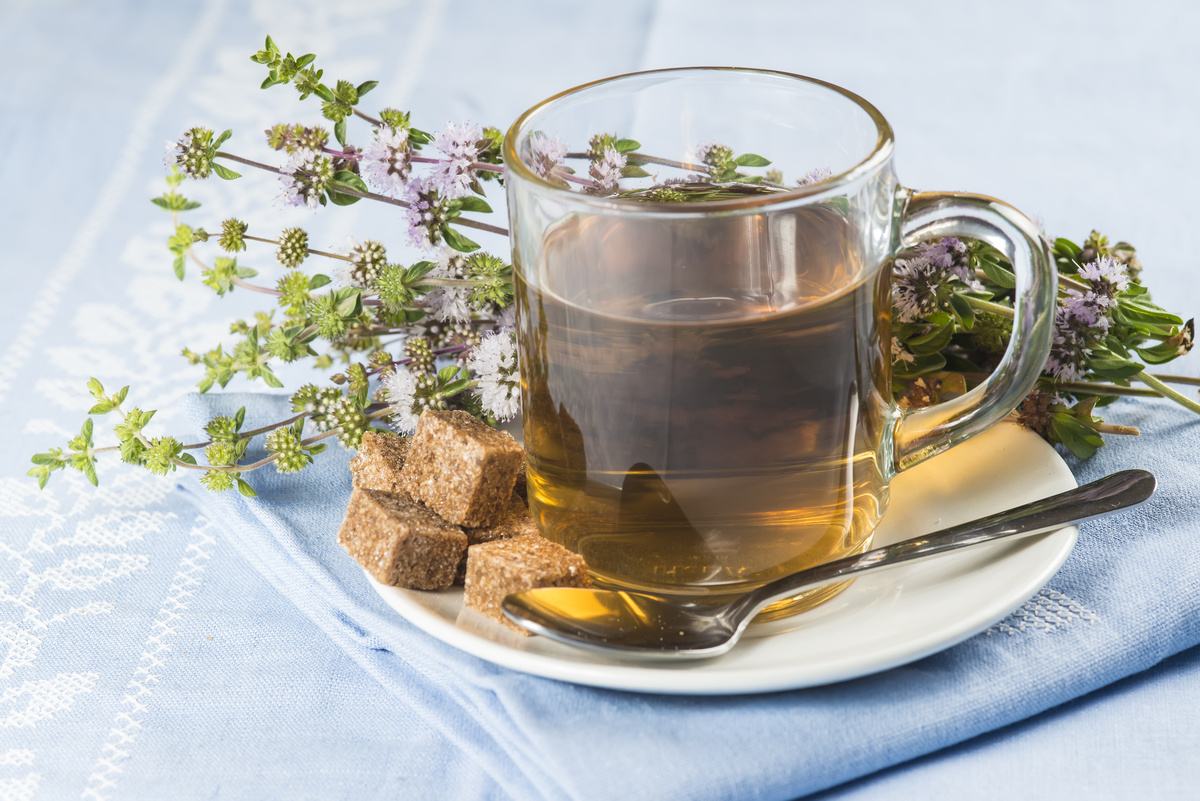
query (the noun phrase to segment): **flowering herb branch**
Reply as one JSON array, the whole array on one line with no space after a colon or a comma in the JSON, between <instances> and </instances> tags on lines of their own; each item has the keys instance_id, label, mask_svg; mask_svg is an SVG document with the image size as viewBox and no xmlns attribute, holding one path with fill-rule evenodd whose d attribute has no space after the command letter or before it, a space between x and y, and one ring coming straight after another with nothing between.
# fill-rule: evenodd
<instances>
[{"instance_id":1,"label":"flowering herb branch","mask_svg":"<svg viewBox=\"0 0 1200 801\"><path fill-rule=\"evenodd\" d=\"M197 388L224 387L236 376L282 388L273 365L307 360L320 371L343 365L326 386L308 383L291 394L291 417L243 432L245 410L208 421L205 440L185 445L177 438L144 433L155 412L123 408L128 386L109 396L97 379L89 381L94 416L116 414L115 446L95 447L92 417L65 446L34 455L29 473L44 487L53 472L71 467L96 484L97 455L109 452L160 475L178 469L201 470L201 482L211 490L255 494L244 475L272 464L281 473L302 471L334 436L345 448L357 448L367 428L381 422L407 433L424 409L462 409L494 425L519 414L520 395L514 327L512 266L463 235L462 227L507 236L507 229L462 216L491 213L486 186L504 177L500 129L462 123L433 134L411 125L410 114L385 107L372 114L359 107L376 83L324 82L313 55L284 54L269 37L252 59L268 68L261 88L292 84L302 100L315 96L333 135L319 125L280 123L266 131L266 146L286 159L280 167L220 149L233 135L195 126L167 146L167 190L152 201L172 215L173 231L167 242L177 278L185 280L189 260L199 269L201 282L221 296L240 288L271 299L275 307L230 325L236 344L182 354L204 372ZM1200 385L1200 380L1147 371L1190 350L1194 325L1154 305L1139 281L1134 247L1093 233L1081 247L1061 238L1054 243L1060 284L1053 350L1040 383L1015 415L1019 421L1084 458L1103 443L1102 434L1135 434L1137 430L1100 421L1094 411L1119 396L1166 397L1200 414L1200 404L1169 387L1170 383ZM892 340L894 392L903 405L925 405L964 392L986 378L997 362L1011 332L1015 278L1003 254L983 244L949 238L923 245L895 261ZM649 202L703 202L785 189L784 175L762 156L707 142L681 161L643 153L638 141L605 132L591 137L586 152L537 131L519 145L526 166L549 183L593 194ZM343 254L313 249L303 227L259 237L242 219L224 219L217 234L180 222L180 215L201 207L178 192L183 179L239 178L222 160L278 175L282 204L314 209L371 200L402 209L408 242L428 256L410 264L389 261L385 246L377 240L352 241ZM272 285L253 282L260 272L238 261L260 259L265 245L284 272ZM813 169L791 185L808 186L830 179L829 169ZM349 141L351 120L371 126L363 147ZM644 168L652 165L681 172L661 180ZM251 441L261 436L265 457L248 458ZM333 266L326 272L304 269L311 256ZM197 251L215 245L225 254L205 259ZM586 176L567 162L587 161ZM203 450L204 464L188 451Z\"/></svg>"}]
</instances>

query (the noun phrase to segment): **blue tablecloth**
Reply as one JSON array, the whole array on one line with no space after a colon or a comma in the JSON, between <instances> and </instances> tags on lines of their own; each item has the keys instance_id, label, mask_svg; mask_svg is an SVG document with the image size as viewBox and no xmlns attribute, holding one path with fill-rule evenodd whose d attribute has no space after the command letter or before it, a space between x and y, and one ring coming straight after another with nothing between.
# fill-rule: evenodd
<instances>
[{"instance_id":1,"label":"blue tablecloth","mask_svg":"<svg viewBox=\"0 0 1200 801\"><path fill-rule=\"evenodd\" d=\"M288 593L300 582L245 557L252 542L211 499L109 460L95 490L78 474L56 475L44 492L23 475L30 454L62 443L77 430L90 403L84 384L94 374L112 388L131 383L130 403L160 410L153 424L165 433L191 427L182 397L199 377L178 352L209 347L262 304L240 292L219 301L192 276L181 285L171 273L168 216L147 201L162 190L161 143L194 124L236 131L230 149L264 153L258 132L275 122L313 119L289 88L260 92L261 68L248 60L267 32L292 52L317 52L328 76L382 80L374 101L411 110L427 129L466 119L502 127L534 101L586 80L630 70L687 64L742 64L816 75L851 88L876 103L897 129L898 171L906 185L992 193L1043 219L1048 231L1080 239L1093 227L1139 245L1147 281L1163 304L1190 317L1200 305L1189 226L1197 165L1190 153L1200 59L1189 41L1200 15L1187 6L1017 2L1000 6L677 2L584 4L443 2L92 4L18 1L0 5L0 158L5 312L0 323L0 699L0 798L457 798L606 797L604 785L578 786L555 770L556 742L542 755L479 746L510 722L528 731L530 710L503 704L523 677L492 672L475 720L463 715L462 689L430 679L425 663L364 631L356 644L330 637L330 624ZM1194 626L1162 604L1129 624L1128 669L1160 665L1027 720L825 792L824 798L1189 798L1200 776L1200 658ZM789 798L890 764L878 758L855 763L852 743L843 770L807 773L798 768L837 748L780 738L746 761L730 751L703 780L669 760L672 747L688 747L688 732L664 726L672 739L641 763L597 740L594 763L615 775L649 775L647 797ZM1166 470L1163 499L1143 528L1182 533L1200 528L1195 478L1177 452L1197 439L1197 424L1163 401L1121 403L1106 416L1145 429L1142 440L1113 438L1095 462L1075 466L1081 479L1118 466ZM272 178L249 174L237 184L184 184L209 230L233 214L264 230L305 224L319 247L341 248L347 236L386 236L393 259L403 253L395 219L364 204L316 216L271 207ZM1120 579L1134 574L1117 527L1086 529L1074 560L1112 561L1096 596L1129 594ZM559 712L588 720L641 702L554 690L545 701L591 699ZM724 699L714 711L749 727L765 700ZM1169 584L1194 603L1197 548L1185 549L1174 562L1193 571ZM884 677L832 689L850 702L895 680ZM1119 671L1075 681L1090 688L1121 677ZM325 467L337 493L339 458L333 453ZM910 736L889 762L915 757ZM1200 373L1194 355L1171 370ZM1000 708L994 726L1024 715ZM698 711L680 700L680 719Z\"/></svg>"}]
</instances>

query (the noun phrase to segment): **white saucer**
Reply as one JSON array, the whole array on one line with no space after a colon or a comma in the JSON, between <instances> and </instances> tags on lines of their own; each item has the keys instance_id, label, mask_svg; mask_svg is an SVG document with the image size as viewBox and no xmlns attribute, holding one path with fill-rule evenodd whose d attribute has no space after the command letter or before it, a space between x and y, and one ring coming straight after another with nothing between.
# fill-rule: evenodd
<instances>
[{"instance_id":1,"label":"white saucer","mask_svg":"<svg viewBox=\"0 0 1200 801\"><path fill-rule=\"evenodd\" d=\"M463 607L461 588L437 592L410 591L370 582L385 601L407 620L439 640L483 659L522 672L580 684L632 691L677 694L745 694L809 687L858 677L904 664L952 646L998 622L1039 590L1066 560L1077 538L1078 529L1070 527L1012 543L994 543L864 576L826 604L786 621L792 629L767 636L748 636L730 653L714 660L660 666L610 660L539 637L524 638ZM1003 424L898 476L893 482L890 508L875 537L880 546L951 525L1075 487L1076 481L1055 450L1035 434L1012 424Z\"/></svg>"}]
</instances>

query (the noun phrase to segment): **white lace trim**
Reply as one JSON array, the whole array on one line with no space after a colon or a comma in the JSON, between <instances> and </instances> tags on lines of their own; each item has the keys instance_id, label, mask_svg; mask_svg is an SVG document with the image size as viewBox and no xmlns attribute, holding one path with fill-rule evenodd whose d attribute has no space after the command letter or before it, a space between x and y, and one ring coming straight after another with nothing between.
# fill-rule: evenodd
<instances>
[{"instance_id":1,"label":"white lace trim","mask_svg":"<svg viewBox=\"0 0 1200 801\"><path fill-rule=\"evenodd\" d=\"M994 634L1004 634L1012 636L1031 631L1049 632L1063 628L1077 621L1093 622L1099 619L1095 613L1077 601L1057 591L1047 588L1043 588L1020 608L985 632L988 637Z\"/></svg>"}]
</instances>

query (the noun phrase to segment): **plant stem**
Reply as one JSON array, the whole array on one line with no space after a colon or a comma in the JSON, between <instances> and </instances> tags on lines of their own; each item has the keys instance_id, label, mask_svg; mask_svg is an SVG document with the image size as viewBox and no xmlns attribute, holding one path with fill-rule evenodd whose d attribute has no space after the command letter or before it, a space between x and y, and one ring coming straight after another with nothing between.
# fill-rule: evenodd
<instances>
[{"instance_id":1,"label":"plant stem","mask_svg":"<svg viewBox=\"0 0 1200 801\"><path fill-rule=\"evenodd\" d=\"M989 301L967 295L961 296L974 308L992 313L1010 320L1015 319L1015 310L1009 307Z\"/></svg>"},{"instance_id":2,"label":"plant stem","mask_svg":"<svg viewBox=\"0 0 1200 801\"><path fill-rule=\"evenodd\" d=\"M311 255L316 255L346 261L351 261L350 257L337 254L324 252L306 247L306 252ZM282 244L277 240L258 237L246 234L242 238L250 240L277 245Z\"/></svg>"},{"instance_id":3,"label":"plant stem","mask_svg":"<svg viewBox=\"0 0 1200 801\"><path fill-rule=\"evenodd\" d=\"M282 170L273 166L258 162L222 151L216 151L215 157L223 158L280 175L284 174Z\"/></svg>"},{"instance_id":4,"label":"plant stem","mask_svg":"<svg viewBox=\"0 0 1200 801\"><path fill-rule=\"evenodd\" d=\"M353 113L357 116L374 125L379 126L383 125L382 121L371 116L355 108L354 107Z\"/></svg>"},{"instance_id":5,"label":"plant stem","mask_svg":"<svg viewBox=\"0 0 1200 801\"><path fill-rule=\"evenodd\" d=\"M1103 423L1091 426L1099 433L1106 434L1129 435L1133 436L1140 435L1140 430L1135 427Z\"/></svg>"},{"instance_id":6,"label":"plant stem","mask_svg":"<svg viewBox=\"0 0 1200 801\"><path fill-rule=\"evenodd\" d=\"M282 296L282 292L278 290L250 283L242 279L233 276L230 281L235 285L248 290L277 297Z\"/></svg>"},{"instance_id":7,"label":"plant stem","mask_svg":"<svg viewBox=\"0 0 1200 801\"><path fill-rule=\"evenodd\" d=\"M1200 414L1200 404L1179 393L1152 375L1143 370L1132 378L1148 386L1162 396L1174 401L1196 414Z\"/></svg>"},{"instance_id":8,"label":"plant stem","mask_svg":"<svg viewBox=\"0 0 1200 801\"><path fill-rule=\"evenodd\" d=\"M1054 388L1073 393L1143 397L1161 397L1160 393L1153 390L1133 387L1126 387L1118 385L1089 382L1066 382L1059 384L1054 384Z\"/></svg>"},{"instance_id":9,"label":"plant stem","mask_svg":"<svg viewBox=\"0 0 1200 801\"><path fill-rule=\"evenodd\" d=\"M1153 374L1154 377L1161 381L1165 382L1196 386L1200 386L1200 377L1194 377L1177 375L1161 374Z\"/></svg>"}]
</instances>

